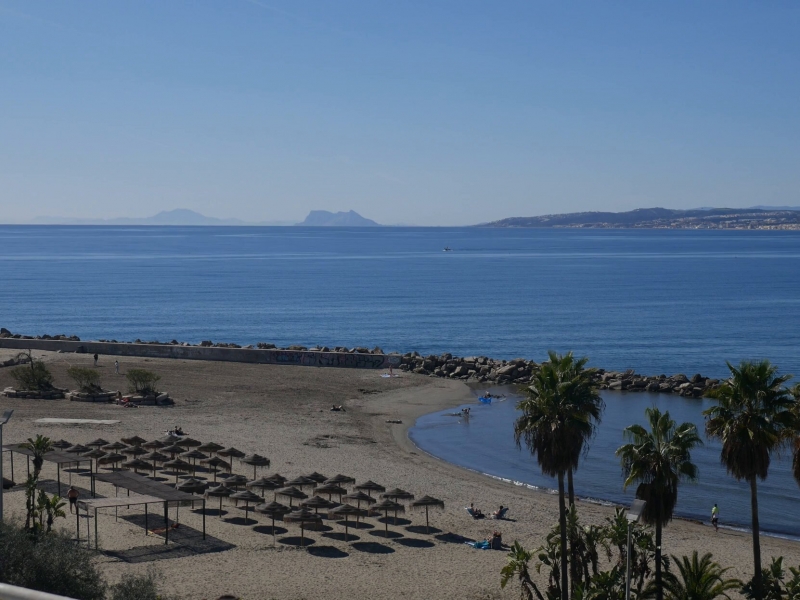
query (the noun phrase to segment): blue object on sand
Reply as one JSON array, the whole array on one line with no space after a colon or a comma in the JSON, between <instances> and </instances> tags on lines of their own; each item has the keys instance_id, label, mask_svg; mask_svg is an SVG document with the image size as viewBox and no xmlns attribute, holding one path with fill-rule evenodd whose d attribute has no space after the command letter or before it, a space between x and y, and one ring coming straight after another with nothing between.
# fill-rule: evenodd
<instances>
[{"instance_id":1,"label":"blue object on sand","mask_svg":"<svg viewBox=\"0 0 800 600\"><path fill-rule=\"evenodd\" d=\"M486 404L491 404L492 400L491 398L485 397L479 397L479 401Z\"/></svg>"},{"instance_id":2,"label":"blue object on sand","mask_svg":"<svg viewBox=\"0 0 800 600\"><path fill-rule=\"evenodd\" d=\"M491 549L490 543L488 541L484 540L485 541L477 542L465 542L465 544L477 549L482 549L486 550Z\"/></svg>"}]
</instances>

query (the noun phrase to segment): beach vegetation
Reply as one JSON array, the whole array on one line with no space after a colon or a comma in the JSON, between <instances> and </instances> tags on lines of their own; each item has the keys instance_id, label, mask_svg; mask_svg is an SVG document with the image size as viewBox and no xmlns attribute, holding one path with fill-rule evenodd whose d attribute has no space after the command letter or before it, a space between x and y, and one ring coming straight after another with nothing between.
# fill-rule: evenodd
<instances>
[{"instance_id":1,"label":"beach vegetation","mask_svg":"<svg viewBox=\"0 0 800 600\"><path fill-rule=\"evenodd\" d=\"M525 550L519 542L515 541L508 554L508 561L501 571L501 588L505 588L510 581L515 579L519 582L520 588L520 599L523 600L544 600L544 598L530 575L529 564L534 555L533 552Z\"/></svg>"},{"instance_id":2,"label":"beach vegetation","mask_svg":"<svg viewBox=\"0 0 800 600\"><path fill-rule=\"evenodd\" d=\"M551 351L549 361L542 364L526 390L526 395L516 406L523 413L515 422L515 440L518 446L525 445L537 460L543 474L557 478L559 495L560 579L561 599L567 600L568 594L567 512L565 500L565 477L576 469L587 442L594 434L602 412L603 404L591 382L591 370L585 370L586 358L575 360L571 352L561 356Z\"/></svg>"},{"instance_id":3,"label":"beach vegetation","mask_svg":"<svg viewBox=\"0 0 800 600\"><path fill-rule=\"evenodd\" d=\"M74 366L67 369L67 374L75 383L80 391L86 393L99 392L101 389L99 384L100 380L100 374L96 369Z\"/></svg>"},{"instance_id":4,"label":"beach vegetation","mask_svg":"<svg viewBox=\"0 0 800 600\"><path fill-rule=\"evenodd\" d=\"M752 598L762 600L762 576L757 485L758 480L765 480L768 474L772 454L779 451L792 439L796 439L800 423L798 416L797 401L784 384L792 377L788 375L778 376L776 367L766 360L756 361L743 361L737 368L727 362L731 375L720 387L707 394L716 400L716 404L705 411L707 436L722 441L721 460L729 474L739 481L745 480L750 488L753 563Z\"/></svg>"},{"instance_id":5,"label":"beach vegetation","mask_svg":"<svg viewBox=\"0 0 800 600\"><path fill-rule=\"evenodd\" d=\"M27 364L13 368L10 373L12 377L15 381L19 389L29 391L45 391L53 389L53 376L43 361L39 359L34 359L31 352L27 351L19 354L17 358L27 358Z\"/></svg>"},{"instance_id":6,"label":"beach vegetation","mask_svg":"<svg viewBox=\"0 0 800 600\"><path fill-rule=\"evenodd\" d=\"M23 529L13 522L0 523L0 581L8 584L82 600L102 600L106 593L106 584L93 560L94 554L83 546L75 544L71 536L57 531L45 536L35 536Z\"/></svg>"},{"instance_id":7,"label":"beach vegetation","mask_svg":"<svg viewBox=\"0 0 800 600\"><path fill-rule=\"evenodd\" d=\"M162 593L160 589L160 583L163 578L162 574L154 568L150 566L144 574L124 574L119 582L110 588L109 600L167 600L167 596Z\"/></svg>"},{"instance_id":8,"label":"beach vegetation","mask_svg":"<svg viewBox=\"0 0 800 600\"><path fill-rule=\"evenodd\" d=\"M673 555L671 560L676 569L664 573L664 589L667 600L714 600L721 597L730 598L728 592L734 590L741 590L742 582L737 579L724 577L729 568L723 568L717 563L713 561L711 552L698 557L698 552L694 551L691 558L686 556L679 558Z\"/></svg>"},{"instance_id":9,"label":"beach vegetation","mask_svg":"<svg viewBox=\"0 0 800 600\"><path fill-rule=\"evenodd\" d=\"M56 518L65 518L66 514L64 510L65 504L64 500L58 495L48 496L44 490L39 490L36 505L36 514L39 520L38 526L39 530L48 533L52 532L52 527Z\"/></svg>"},{"instance_id":10,"label":"beach vegetation","mask_svg":"<svg viewBox=\"0 0 800 600\"><path fill-rule=\"evenodd\" d=\"M681 481L693 481L697 479L698 469L691 461L691 450L702 444L695 425L687 422L677 425L667 412L662 413L656 408L648 408L645 412L650 427L649 431L640 424L629 425L623 432L629 442L617 449L617 454L621 459L623 472L625 477L624 488L637 483L636 497L646 502L642 516L643 522L655 526L655 595L657 600L663 600L662 569L662 527L672 519L678 496L678 488Z\"/></svg>"},{"instance_id":11,"label":"beach vegetation","mask_svg":"<svg viewBox=\"0 0 800 600\"><path fill-rule=\"evenodd\" d=\"M33 473L29 475L25 483L26 501L26 529L37 530L36 521L36 510L38 481L44 461L44 455L53 450L52 440L48 437L39 434L34 438L30 438L24 443L19 446L32 453Z\"/></svg>"},{"instance_id":12,"label":"beach vegetation","mask_svg":"<svg viewBox=\"0 0 800 600\"><path fill-rule=\"evenodd\" d=\"M157 395L158 391L156 386L161 377L153 372L143 369L129 369L126 374L129 385L129 392L139 394L144 396Z\"/></svg>"}]
</instances>

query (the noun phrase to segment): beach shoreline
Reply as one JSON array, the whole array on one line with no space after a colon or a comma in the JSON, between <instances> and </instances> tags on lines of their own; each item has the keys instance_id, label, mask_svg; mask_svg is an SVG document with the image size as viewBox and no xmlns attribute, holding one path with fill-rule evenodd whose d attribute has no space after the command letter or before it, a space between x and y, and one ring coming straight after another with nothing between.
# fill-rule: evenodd
<instances>
[{"instance_id":1,"label":"beach shoreline","mask_svg":"<svg viewBox=\"0 0 800 600\"><path fill-rule=\"evenodd\" d=\"M208 535L219 552L205 546L180 554L177 545L164 555L163 539L144 535L135 509L99 515L100 569L112 583L126 573L142 573L151 564L164 574L165 592L184 598L214 598L229 592L246 599L267 597L297 599L318 596L321 588L329 598L515 598L518 590L499 588L499 575L507 553L475 550L463 544L467 540L481 540L499 530L506 545L518 540L527 548L536 549L558 519L557 497L511 485L433 457L416 446L407 434L419 416L475 401L474 391L461 381L404 373L395 378L382 378L379 371L205 362L170 359L125 359L117 376L109 358L99 364L106 387L122 387L126 368L148 368L162 375L162 386L176 401L175 407L126 409L114 405L0 398L0 409L15 408L15 415L3 432L6 443L20 442L37 433L81 444L101 436L112 441L133 433L151 440L178 423L195 439L221 443L270 457L270 470L291 477L317 470L328 475L339 473L443 499L445 510L431 512L432 533L428 536L417 527L424 524L424 512L410 511L398 525L388 524L395 537L383 539L383 525L354 532L360 539L346 543L336 537L341 527L333 523L331 532L306 532L313 544L306 552L285 541L299 536L299 526L284 524L273 549L268 520L243 524L240 509L225 504L226 515L207 518ZM748 535L677 520L664 529L665 552L678 555L708 551L736 577L747 578L752 562ZM92 366L92 356L37 352L53 371L57 385L65 386L68 366ZM784 555L787 566L800 564L800 543L767 537L761 539L765 565L771 555ZM473 502L487 513L502 505L511 507L509 521L472 520L463 508ZM583 523L600 523L613 514L613 508L581 502L579 509ZM119 420L119 424L39 424L36 420L50 417ZM19 519L23 514L23 493L17 489L6 493L6 516ZM180 521L185 532L200 530L200 515L181 508ZM59 520L59 526L74 535L75 519ZM0 369L0 388L10 382L9 369ZM43 478L53 481L55 469L46 463ZM99 493L114 496L112 487L99 483ZM345 412L330 412L332 404L345 406ZM235 471L247 474L237 463Z\"/></svg>"}]
</instances>

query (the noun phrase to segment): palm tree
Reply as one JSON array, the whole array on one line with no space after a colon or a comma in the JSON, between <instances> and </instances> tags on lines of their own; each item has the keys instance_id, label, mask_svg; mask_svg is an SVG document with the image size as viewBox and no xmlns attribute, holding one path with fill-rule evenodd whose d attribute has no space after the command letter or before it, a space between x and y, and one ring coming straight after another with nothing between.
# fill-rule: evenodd
<instances>
[{"instance_id":1,"label":"palm tree","mask_svg":"<svg viewBox=\"0 0 800 600\"><path fill-rule=\"evenodd\" d=\"M656 533L655 574L656 599L663 600L661 543L662 537L662 527L672 519L678 496L678 485L682 480L696 481L698 469L691 461L691 450L702 443L695 425L687 422L678 426L670 417L669 412L662 413L656 408L647 408L645 413L650 425L650 432L638 424L627 427L623 432L629 442L618 449L616 453L621 459L623 472L626 476L624 488L638 482L636 497L646 502L642 520L655 526Z\"/></svg>"},{"instance_id":2,"label":"palm tree","mask_svg":"<svg viewBox=\"0 0 800 600\"><path fill-rule=\"evenodd\" d=\"M717 400L716 405L703 412L707 418L705 430L708 437L722 441L721 460L729 474L738 480L746 480L750 485L754 571L753 590L756 598L761 598L762 580L757 490L757 480L767 478L772 452L779 450L792 438L796 437L798 428L797 402L784 385L792 375L778 376L776 367L766 360L756 362L742 361L738 368L726 363L732 375L718 388L707 395Z\"/></svg>"},{"instance_id":3,"label":"palm tree","mask_svg":"<svg viewBox=\"0 0 800 600\"><path fill-rule=\"evenodd\" d=\"M21 447L33 453L34 479L38 480L44 461L44 455L53 450L52 440L48 437L37 434L36 438L28 438L27 442L23 443Z\"/></svg>"},{"instance_id":4,"label":"palm tree","mask_svg":"<svg viewBox=\"0 0 800 600\"><path fill-rule=\"evenodd\" d=\"M550 361L542 364L527 390L527 396L518 403L517 407L523 414L515 421L515 441L519 447L523 443L537 459L543 474L557 478L559 491L559 522L561 542L561 592L563 600L567 600L568 594L566 511L564 481L565 475L575 469L587 442L593 435L603 407L602 402L590 382L589 371L582 370L587 359L574 360L571 352L562 357L550 351Z\"/></svg>"},{"instance_id":5,"label":"palm tree","mask_svg":"<svg viewBox=\"0 0 800 600\"><path fill-rule=\"evenodd\" d=\"M730 568L723 568L717 563L713 561L711 553L706 553L702 558L698 559L698 552L694 551L691 558L684 556L680 558L672 556L673 561L678 570L679 575L673 572L667 572L664 576L664 587L668 600L714 600L721 596L729 599L727 591L741 588L742 582L737 579L723 577Z\"/></svg>"},{"instance_id":6,"label":"palm tree","mask_svg":"<svg viewBox=\"0 0 800 600\"><path fill-rule=\"evenodd\" d=\"M525 550L519 542L515 541L508 555L508 562L501 571L501 588L505 588L509 581L516 576L520 584L520 596L521 600L534 600L534 592L538 600L545 600L530 576L529 562L535 553Z\"/></svg>"},{"instance_id":7,"label":"palm tree","mask_svg":"<svg viewBox=\"0 0 800 600\"><path fill-rule=\"evenodd\" d=\"M54 495L49 498L43 490L40 490L37 506L39 512L40 524L40 528L43 528L45 514L46 516L46 533L51 532L55 518L65 518L66 514L64 510L66 504L60 496Z\"/></svg>"}]
</instances>

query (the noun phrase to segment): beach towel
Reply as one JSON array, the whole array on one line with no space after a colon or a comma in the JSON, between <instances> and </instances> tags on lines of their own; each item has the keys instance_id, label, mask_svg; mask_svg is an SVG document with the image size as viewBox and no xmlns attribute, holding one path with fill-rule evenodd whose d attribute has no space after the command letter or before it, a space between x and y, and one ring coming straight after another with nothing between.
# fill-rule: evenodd
<instances>
[{"instance_id":1,"label":"beach towel","mask_svg":"<svg viewBox=\"0 0 800 600\"><path fill-rule=\"evenodd\" d=\"M488 550L491 549L490 543L488 541L484 540L485 541L477 542L465 542L465 544L470 546L476 549Z\"/></svg>"}]
</instances>

